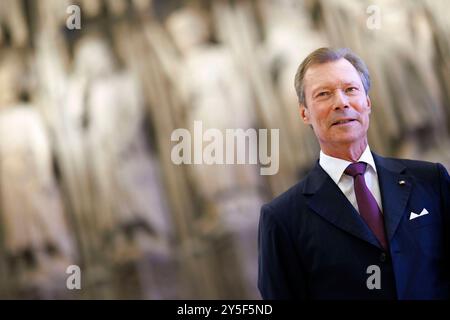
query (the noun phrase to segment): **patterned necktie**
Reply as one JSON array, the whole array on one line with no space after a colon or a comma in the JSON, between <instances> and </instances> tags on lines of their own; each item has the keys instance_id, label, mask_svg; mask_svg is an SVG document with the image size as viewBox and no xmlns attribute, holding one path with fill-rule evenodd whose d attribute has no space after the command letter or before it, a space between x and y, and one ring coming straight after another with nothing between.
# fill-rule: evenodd
<instances>
[{"instance_id":1,"label":"patterned necktie","mask_svg":"<svg viewBox=\"0 0 450 320\"><path fill-rule=\"evenodd\" d=\"M360 215L372 231L384 249L388 249L384 228L383 217L380 209L374 197L367 186L364 178L364 174L367 164L363 162L357 162L349 165L344 172L344 173L353 177L354 179L354 187L355 193Z\"/></svg>"}]
</instances>

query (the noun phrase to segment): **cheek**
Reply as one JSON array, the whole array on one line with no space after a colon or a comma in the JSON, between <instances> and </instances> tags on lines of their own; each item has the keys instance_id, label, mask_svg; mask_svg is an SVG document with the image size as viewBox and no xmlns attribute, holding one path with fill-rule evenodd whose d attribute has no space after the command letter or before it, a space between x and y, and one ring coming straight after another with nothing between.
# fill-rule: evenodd
<instances>
[{"instance_id":1,"label":"cheek","mask_svg":"<svg viewBox=\"0 0 450 320\"><path fill-rule=\"evenodd\" d=\"M353 106L353 107L360 115L361 119L365 122L367 122L368 121L371 110L371 109L368 105L366 100L364 99L358 99L358 100Z\"/></svg>"},{"instance_id":2,"label":"cheek","mask_svg":"<svg viewBox=\"0 0 450 320\"><path fill-rule=\"evenodd\" d=\"M322 123L327 117L327 113L325 109L316 108L315 112L314 113L314 117L317 123Z\"/></svg>"},{"instance_id":3,"label":"cheek","mask_svg":"<svg viewBox=\"0 0 450 320\"><path fill-rule=\"evenodd\" d=\"M363 108L362 112L361 112L365 120L368 121L370 116L371 110L367 105Z\"/></svg>"},{"instance_id":4,"label":"cheek","mask_svg":"<svg viewBox=\"0 0 450 320\"><path fill-rule=\"evenodd\" d=\"M310 112L310 118L311 122L316 129L323 130L327 129L328 119L331 109L327 106L326 105L314 104L310 110L310 111L313 110L313 112Z\"/></svg>"},{"instance_id":5,"label":"cheek","mask_svg":"<svg viewBox=\"0 0 450 320\"><path fill-rule=\"evenodd\" d=\"M370 120L369 116L369 112L364 113L361 117L362 121L362 127L365 129L363 130L367 130L369 127Z\"/></svg>"},{"instance_id":6,"label":"cheek","mask_svg":"<svg viewBox=\"0 0 450 320\"><path fill-rule=\"evenodd\" d=\"M356 102L357 109L362 113L365 112L370 112L370 106L369 108L368 103L366 97L359 97L359 98Z\"/></svg>"}]
</instances>

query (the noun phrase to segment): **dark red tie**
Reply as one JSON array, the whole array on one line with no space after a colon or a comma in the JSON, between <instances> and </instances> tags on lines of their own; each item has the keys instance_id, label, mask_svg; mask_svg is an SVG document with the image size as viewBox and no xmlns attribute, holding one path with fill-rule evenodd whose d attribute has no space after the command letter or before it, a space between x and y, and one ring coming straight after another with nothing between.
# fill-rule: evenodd
<instances>
[{"instance_id":1,"label":"dark red tie","mask_svg":"<svg viewBox=\"0 0 450 320\"><path fill-rule=\"evenodd\" d=\"M367 164L363 162L357 162L349 165L344 172L344 173L353 177L354 179L354 187L355 193L360 215L372 231L384 249L388 249L384 228L383 217L380 209L373 195L367 186L364 178L364 174Z\"/></svg>"}]
</instances>

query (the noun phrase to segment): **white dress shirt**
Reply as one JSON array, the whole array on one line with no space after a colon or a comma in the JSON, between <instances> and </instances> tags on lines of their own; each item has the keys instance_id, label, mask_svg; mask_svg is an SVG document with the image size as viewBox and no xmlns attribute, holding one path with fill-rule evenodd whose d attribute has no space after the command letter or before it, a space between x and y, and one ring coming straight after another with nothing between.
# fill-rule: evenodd
<instances>
[{"instance_id":1,"label":"white dress shirt","mask_svg":"<svg viewBox=\"0 0 450 320\"><path fill-rule=\"evenodd\" d=\"M319 163L320 165L337 185L346 197L359 213L359 210L354 190L354 180L351 176L344 174L345 169L353 162L326 155L321 149ZM374 160L372 154L368 145L357 162L364 162L368 164L364 175L366 184L376 200L381 211L383 211L377 172Z\"/></svg>"}]
</instances>

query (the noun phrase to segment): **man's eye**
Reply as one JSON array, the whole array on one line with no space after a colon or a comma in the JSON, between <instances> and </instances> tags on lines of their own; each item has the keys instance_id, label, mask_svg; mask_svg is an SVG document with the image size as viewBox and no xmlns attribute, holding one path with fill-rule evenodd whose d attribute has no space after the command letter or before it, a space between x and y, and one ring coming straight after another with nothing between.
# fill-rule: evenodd
<instances>
[{"instance_id":1,"label":"man's eye","mask_svg":"<svg viewBox=\"0 0 450 320\"><path fill-rule=\"evenodd\" d=\"M354 87L350 87L345 90L348 92L353 92L358 90L358 88Z\"/></svg>"},{"instance_id":2,"label":"man's eye","mask_svg":"<svg viewBox=\"0 0 450 320\"><path fill-rule=\"evenodd\" d=\"M322 92L320 92L316 95L319 97L325 96L328 95L328 92L324 91Z\"/></svg>"}]
</instances>

